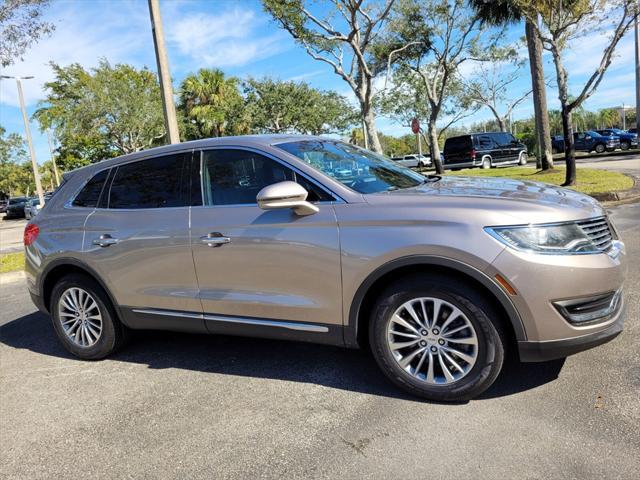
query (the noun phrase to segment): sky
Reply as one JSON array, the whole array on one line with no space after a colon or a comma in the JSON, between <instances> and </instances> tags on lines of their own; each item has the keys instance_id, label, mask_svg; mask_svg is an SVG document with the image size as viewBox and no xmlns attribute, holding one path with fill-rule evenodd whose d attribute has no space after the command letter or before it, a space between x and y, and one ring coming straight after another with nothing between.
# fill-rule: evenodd
<instances>
[{"instance_id":1,"label":"sky","mask_svg":"<svg viewBox=\"0 0 640 480\"><path fill-rule=\"evenodd\" d=\"M269 18L258 0L160 0L172 78L175 86L187 75L201 68L220 68L227 74L242 78L270 76L284 80L305 81L317 88L335 91L355 100L347 84L335 74L329 65L314 60ZM43 84L54 78L49 62L65 65L77 62L86 68L95 67L102 57L113 64L127 63L156 70L147 0L54 0L46 12L46 19L56 25L55 33L40 41L27 51L23 60L2 70L3 75L34 75L35 79L23 81L28 114L32 115L45 94ZM585 108L594 109L635 104L634 40L630 31L618 46L616 56L597 92L585 103ZM566 54L566 64L573 93L584 83L597 67L607 36L599 32L594 32L572 43ZM15 80L1 80L0 85L0 124L10 132L24 133L24 125L18 104ZM42 163L50 158L46 135L38 130L37 122L32 121L31 126L38 163ZM408 127L383 117L377 119L377 126L384 134L401 135L411 132ZM527 68L522 69L522 77L510 86L509 95L517 97L531 86ZM529 117L534 112L530 101L524 101L514 112L514 119ZM463 121L466 123L492 119L489 110L483 109ZM514 41L522 37L523 25L514 25L507 33L507 38ZM550 108L558 108L557 92L552 86L547 93ZM546 74L551 78L554 71L550 58L546 54ZM471 73L474 66L466 65L466 72Z\"/></svg>"}]
</instances>

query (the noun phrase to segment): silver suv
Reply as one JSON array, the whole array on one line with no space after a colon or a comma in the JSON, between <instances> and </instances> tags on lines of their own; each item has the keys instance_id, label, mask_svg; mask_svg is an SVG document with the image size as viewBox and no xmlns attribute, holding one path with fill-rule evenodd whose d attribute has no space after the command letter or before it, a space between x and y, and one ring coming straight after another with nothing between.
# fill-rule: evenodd
<instances>
[{"instance_id":1,"label":"silver suv","mask_svg":"<svg viewBox=\"0 0 640 480\"><path fill-rule=\"evenodd\" d=\"M25 230L27 284L37 308L51 315L54 329L65 348L82 359L100 359L121 347L130 330L153 329L266 337L370 348L379 366L392 382L413 394L440 401L469 399L481 393L494 382L510 349L515 361L541 361L565 356L604 343L622 332L625 250L604 210L589 196L543 184L501 179L423 176L368 151L332 139L302 136L250 136L203 140L158 148L104 161L66 174L64 183Z\"/></svg>"}]
</instances>

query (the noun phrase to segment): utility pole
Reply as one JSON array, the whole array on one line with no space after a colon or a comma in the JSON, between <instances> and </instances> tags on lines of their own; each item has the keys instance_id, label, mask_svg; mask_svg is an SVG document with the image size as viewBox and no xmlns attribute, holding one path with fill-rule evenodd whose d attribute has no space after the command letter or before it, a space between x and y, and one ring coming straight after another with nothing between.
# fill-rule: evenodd
<instances>
[{"instance_id":1,"label":"utility pole","mask_svg":"<svg viewBox=\"0 0 640 480\"><path fill-rule=\"evenodd\" d=\"M172 144L180 143L178 126L177 121L170 73L164 38L163 28L159 4L159 0L148 0L151 23L158 70L159 81L162 95L165 125L169 141Z\"/></svg>"},{"instance_id":2,"label":"utility pole","mask_svg":"<svg viewBox=\"0 0 640 480\"><path fill-rule=\"evenodd\" d=\"M22 87L21 80L33 79L33 76L27 76L23 77L2 75L0 78L10 79L12 78L16 80L19 100L23 118L28 146L31 158L37 193L40 201L40 205L44 206L45 203L44 196L34 148L31 135L29 122L25 106L24 97Z\"/></svg>"},{"instance_id":3,"label":"utility pole","mask_svg":"<svg viewBox=\"0 0 640 480\"><path fill-rule=\"evenodd\" d=\"M50 154L51 160L53 166L56 183L56 186L59 186L60 184L59 172L58 171L55 159L54 154L51 137L51 133L49 129L47 129L47 135Z\"/></svg>"},{"instance_id":4,"label":"utility pole","mask_svg":"<svg viewBox=\"0 0 640 480\"><path fill-rule=\"evenodd\" d=\"M636 3L635 32L635 56L636 78L636 128L640 128L640 29L638 15L640 12L640 0Z\"/></svg>"}]
</instances>

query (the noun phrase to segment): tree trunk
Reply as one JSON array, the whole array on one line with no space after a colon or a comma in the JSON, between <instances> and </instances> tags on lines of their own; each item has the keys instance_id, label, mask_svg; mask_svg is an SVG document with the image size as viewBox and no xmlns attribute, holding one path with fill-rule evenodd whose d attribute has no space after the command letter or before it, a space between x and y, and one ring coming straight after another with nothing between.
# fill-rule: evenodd
<instances>
[{"instance_id":1,"label":"tree trunk","mask_svg":"<svg viewBox=\"0 0 640 480\"><path fill-rule=\"evenodd\" d=\"M498 125L499 131L503 131L501 132L507 131L506 128L506 123L504 119L498 115L496 118Z\"/></svg>"},{"instance_id":2,"label":"tree trunk","mask_svg":"<svg viewBox=\"0 0 640 480\"><path fill-rule=\"evenodd\" d=\"M544 78L544 74L542 56L542 43L535 31L535 27L530 21L526 21L525 30L527 45L529 53L535 119L537 142L540 150L539 155L540 168L544 170L554 169L553 161L549 117L547 109L546 88Z\"/></svg>"},{"instance_id":3,"label":"tree trunk","mask_svg":"<svg viewBox=\"0 0 640 480\"><path fill-rule=\"evenodd\" d=\"M368 141L368 148L373 151L377 153L381 154L383 153L382 149L377 132L375 122L375 116L373 110L370 105L363 103L362 106L362 113L366 137Z\"/></svg>"},{"instance_id":4,"label":"tree trunk","mask_svg":"<svg viewBox=\"0 0 640 480\"><path fill-rule=\"evenodd\" d=\"M566 105L562 105L562 116L564 140L566 167L566 172L565 181L561 186L572 186L576 184L575 144L574 144L571 112Z\"/></svg>"},{"instance_id":5,"label":"tree trunk","mask_svg":"<svg viewBox=\"0 0 640 480\"><path fill-rule=\"evenodd\" d=\"M432 114L429 120L428 127L428 133L430 152L431 159L434 165L437 174L443 174L444 171L440 157L440 152L438 142L438 138L436 124L436 119Z\"/></svg>"}]
</instances>

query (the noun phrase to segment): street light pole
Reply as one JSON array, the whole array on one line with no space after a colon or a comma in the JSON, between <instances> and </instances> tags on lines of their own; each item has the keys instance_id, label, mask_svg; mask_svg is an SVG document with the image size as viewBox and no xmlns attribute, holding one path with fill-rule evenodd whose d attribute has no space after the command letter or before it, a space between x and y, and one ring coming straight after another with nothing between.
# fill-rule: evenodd
<instances>
[{"instance_id":1,"label":"street light pole","mask_svg":"<svg viewBox=\"0 0 640 480\"><path fill-rule=\"evenodd\" d=\"M148 0L151 23L158 70L159 81L162 95L165 124L166 131L171 144L180 143L179 133L173 97L172 86L164 38L162 21L160 11L159 0Z\"/></svg>"},{"instance_id":2,"label":"street light pole","mask_svg":"<svg viewBox=\"0 0 640 480\"><path fill-rule=\"evenodd\" d=\"M35 151L33 145L28 117L27 115L22 87L21 80L33 79L33 76L22 77L14 76L16 77L2 75L1 78L9 79L12 78L16 80L19 100L25 127L25 131L30 154L36 187L41 206L44 206L45 202L44 197Z\"/></svg>"}]
</instances>

